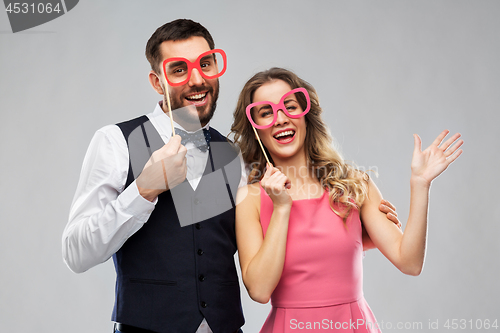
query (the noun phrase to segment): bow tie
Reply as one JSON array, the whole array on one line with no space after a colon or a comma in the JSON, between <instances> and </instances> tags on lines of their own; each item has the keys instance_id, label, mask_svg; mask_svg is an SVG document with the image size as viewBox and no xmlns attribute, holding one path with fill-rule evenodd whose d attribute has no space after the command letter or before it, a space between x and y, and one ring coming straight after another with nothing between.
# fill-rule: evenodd
<instances>
[{"instance_id":1,"label":"bow tie","mask_svg":"<svg viewBox=\"0 0 500 333\"><path fill-rule=\"evenodd\" d=\"M209 145L211 138L209 130L203 128L203 132L201 131L197 131L193 133L189 133L183 130L176 128L175 131L181 138L181 144L184 145L189 142L193 143L200 151L205 152L209 149Z\"/></svg>"}]
</instances>

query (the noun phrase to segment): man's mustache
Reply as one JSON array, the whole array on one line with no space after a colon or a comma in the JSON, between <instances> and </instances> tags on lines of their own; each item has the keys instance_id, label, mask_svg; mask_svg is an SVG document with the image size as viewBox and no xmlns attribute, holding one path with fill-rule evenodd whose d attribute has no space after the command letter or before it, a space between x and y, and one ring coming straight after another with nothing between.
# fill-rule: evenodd
<instances>
[{"instance_id":1,"label":"man's mustache","mask_svg":"<svg viewBox=\"0 0 500 333\"><path fill-rule=\"evenodd\" d=\"M184 93L183 95L184 97L190 95L194 94L208 91L209 93L213 93L213 87L209 86L203 87L197 87L197 88L190 91Z\"/></svg>"}]
</instances>

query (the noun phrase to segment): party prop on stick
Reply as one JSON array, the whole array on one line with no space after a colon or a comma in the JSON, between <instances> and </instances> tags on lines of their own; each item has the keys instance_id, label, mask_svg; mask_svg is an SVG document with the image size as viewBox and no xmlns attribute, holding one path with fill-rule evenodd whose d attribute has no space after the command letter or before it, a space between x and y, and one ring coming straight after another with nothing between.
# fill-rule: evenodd
<instances>
[{"instance_id":1,"label":"party prop on stick","mask_svg":"<svg viewBox=\"0 0 500 333\"><path fill-rule=\"evenodd\" d=\"M165 81L167 104L172 127L173 135L175 135L171 108L168 90L168 85L173 87L183 85L189 82L194 68L202 78L209 80L217 78L224 74L226 70L227 57L225 52L221 49L213 49L199 55L194 62L182 57L173 57L164 60L162 65Z\"/></svg>"},{"instance_id":2,"label":"party prop on stick","mask_svg":"<svg viewBox=\"0 0 500 333\"><path fill-rule=\"evenodd\" d=\"M278 111L282 110L287 117L296 119L304 116L309 112L311 105L309 94L305 88L300 87L291 90L282 96L278 104L267 101L262 101L249 104L246 108L246 115L251 124L257 139L266 159L268 163L272 165L269 160L256 129L266 129L271 127L276 123L278 115Z\"/></svg>"}]
</instances>

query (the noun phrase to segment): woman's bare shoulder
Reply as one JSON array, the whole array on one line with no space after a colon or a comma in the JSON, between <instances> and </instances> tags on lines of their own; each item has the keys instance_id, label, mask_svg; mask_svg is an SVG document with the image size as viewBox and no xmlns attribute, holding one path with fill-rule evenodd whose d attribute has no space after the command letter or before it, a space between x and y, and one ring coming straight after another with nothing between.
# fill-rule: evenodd
<instances>
[{"instance_id":1,"label":"woman's bare shoulder","mask_svg":"<svg viewBox=\"0 0 500 333\"><path fill-rule=\"evenodd\" d=\"M257 182L256 183L248 184L245 186L243 186L238 189L237 198L237 204L241 204L242 202L245 206L248 205L253 205L260 206L260 184L261 183Z\"/></svg>"}]
</instances>

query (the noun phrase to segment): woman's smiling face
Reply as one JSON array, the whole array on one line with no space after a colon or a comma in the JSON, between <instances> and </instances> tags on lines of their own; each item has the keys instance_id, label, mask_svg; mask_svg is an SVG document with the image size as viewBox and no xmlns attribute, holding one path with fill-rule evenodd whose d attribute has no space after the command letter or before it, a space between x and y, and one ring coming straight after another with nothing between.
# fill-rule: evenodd
<instances>
[{"instance_id":1,"label":"woman's smiling face","mask_svg":"<svg viewBox=\"0 0 500 333\"><path fill-rule=\"evenodd\" d=\"M277 157L281 159L286 159L304 151L304 143L306 135L306 126L305 117L295 118L288 117L282 110L278 110L276 122L270 127L266 129L257 129L258 133L262 141L274 159ZM252 102L254 103L263 101L267 101L278 104L283 96L292 90L289 84L281 80L274 80L264 84L255 91ZM290 113L301 113L302 109L294 93L285 98L284 103ZM260 110L263 117L268 112L272 114L272 110ZM259 115L254 116L259 118Z\"/></svg>"}]
</instances>

